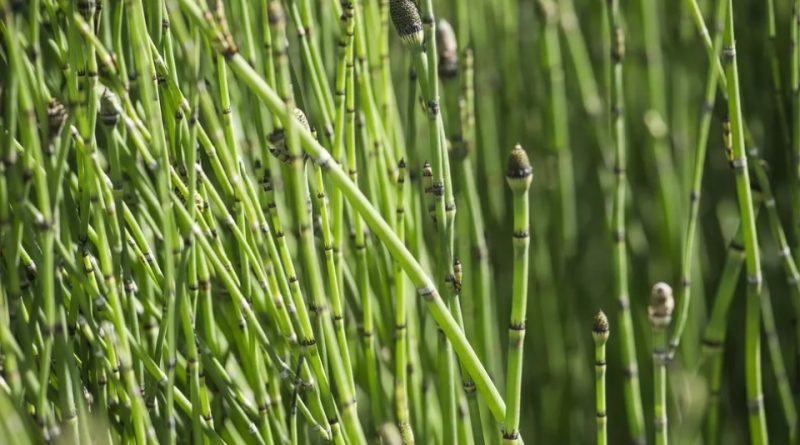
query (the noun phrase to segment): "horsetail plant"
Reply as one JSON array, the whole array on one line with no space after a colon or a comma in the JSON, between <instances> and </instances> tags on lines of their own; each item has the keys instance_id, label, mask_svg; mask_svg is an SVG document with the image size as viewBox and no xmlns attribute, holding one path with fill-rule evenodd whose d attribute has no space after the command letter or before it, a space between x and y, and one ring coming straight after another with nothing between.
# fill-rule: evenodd
<instances>
[{"instance_id":1,"label":"horsetail plant","mask_svg":"<svg viewBox=\"0 0 800 445\"><path fill-rule=\"evenodd\" d=\"M603 311L599 311L595 316L592 328L592 334L595 346L595 401L596 411L597 445L605 445L608 443L607 434L607 426L608 422L606 400L606 370L607 366L606 357L606 344L610 334L609 324L607 317Z\"/></svg>"},{"instance_id":2,"label":"horsetail plant","mask_svg":"<svg viewBox=\"0 0 800 445\"><path fill-rule=\"evenodd\" d=\"M668 431L673 442L696 442L703 422L708 443L737 442L747 416L753 443L796 443L797 415L790 375L794 374L800 288L796 257L798 206L796 155L798 148L798 2L741 0L735 12L742 25L765 32L740 35L741 64L733 64L731 2L642 3L626 13L616 0L576 5L571 1L295 0L143 0L113 1L0 0L0 442L92 444L101 443L293 444L434 443L566 443L644 442L648 434L639 391L654 395L656 442L666 442L665 409L677 414ZM675 325L667 324L660 299L648 330L647 302L627 294L650 285L653 275L676 279ZM614 302L620 304L615 332L621 342L606 353L609 320L597 313L590 341L579 328L595 308ZM529 154L543 166L534 189L522 149L512 150L512 172L504 171L504 156L516 140L536 141ZM654 346L654 379L638 379L636 342ZM726 160L711 155L709 136L720 121ZM761 397L759 335L762 322L768 354ZM738 277L747 263L748 299L738 302ZM626 58L623 28L635 37L637 57ZM761 223L767 231L761 264L755 235ZM736 173L737 199L726 181L726 161ZM572 365L594 355L594 370ZM609 424L606 415L623 410L626 415ZM529 217L529 198L542 210ZM528 232L539 234L531 252ZM746 329L727 329L742 320Z\"/></svg>"},{"instance_id":3,"label":"horsetail plant","mask_svg":"<svg viewBox=\"0 0 800 445\"><path fill-rule=\"evenodd\" d=\"M648 315L653 333L654 404L654 419L655 441L657 445L668 445L667 402L666 394L667 382L667 373L668 351L667 331L672 319L672 313L674 309L674 300L671 287L665 283L659 282L654 285L651 291Z\"/></svg>"},{"instance_id":4,"label":"horsetail plant","mask_svg":"<svg viewBox=\"0 0 800 445\"><path fill-rule=\"evenodd\" d=\"M622 357L625 380L625 403L631 440L635 443L645 443L644 418L643 414L636 356L636 347L633 332L633 324L630 312L630 300L628 292L628 265L625 216L626 196L626 152L627 140L624 107L624 97L623 62L625 58L625 35L623 29L619 1L611 0L608 10L610 29L613 34L612 45L610 49L612 87L610 93L610 114L612 118L612 137L614 148L614 167L615 183L613 196L611 224L615 281L615 292L620 308L619 321L618 325L622 344Z\"/></svg>"},{"instance_id":5,"label":"horsetail plant","mask_svg":"<svg viewBox=\"0 0 800 445\"><path fill-rule=\"evenodd\" d=\"M508 157L507 172L507 181L513 197L514 224L512 237L514 254L514 271L511 313L509 329L509 345L507 375L507 406L503 437L505 444L520 444L519 432L522 373L523 359L523 348L526 325L528 286L529 209L529 191L533 176L533 170L527 154L520 145L516 145Z\"/></svg>"},{"instance_id":6,"label":"horsetail plant","mask_svg":"<svg viewBox=\"0 0 800 445\"><path fill-rule=\"evenodd\" d=\"M758 444L768 444L765 412L762 392L760 346L760 327L761 319L760 306L762 279L753 203L750 187L750 181L744 144L744 126L740 101L739 80L734 34L733 3L729 0L725 23L724 42L724 49L723 53L728 92L728 109L731 131L731 154L729 161L734 171L740 215L743 227L743 237L748 288L747 295L747 313L745 327L746 392L749 417L749 428L751 443Z\"/></svg>"}]
</instances>

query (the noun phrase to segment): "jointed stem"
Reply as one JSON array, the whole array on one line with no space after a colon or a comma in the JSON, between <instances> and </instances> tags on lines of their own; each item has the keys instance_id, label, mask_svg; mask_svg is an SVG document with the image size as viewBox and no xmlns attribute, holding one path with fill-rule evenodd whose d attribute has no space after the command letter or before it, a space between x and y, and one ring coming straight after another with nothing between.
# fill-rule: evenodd
<instances>
[{"instance_id":1,"label":"jointed stem","mask_svg":"<svg viewBox=\"0 0 800 445\"><path fill-rule=\"evenodd\" d=\"M644 418L643 414L636 356L635 336L630 310L630 300L628 292L628 260L627 255L625 213L626 195L626 131L624 111L623 64L625 53L625 39L618 0L612 0L609 9L609 21L613 36L613 47L610 52L612 61L611 69L612 87L610 110L612 118L612 130L615 156L614 164L615 184L612 208L612 238L614 245L613 252L615 279L615 293L620 306L620 311L618 324L622 346L622 363L625 376L625 386L624 390L629 432L633 443L645 443Z\"/></svg>"},{"instance_id":2,"label":"jointed stem","mask_svg":"<svg viewBox=\"0 0 800 445\"><path fill-rule=\"evenodd\" d=\"M761 383L760 342L760 328L761 316L760 312L761 284L762 278L750 182L744 145L744 125L739 95L739 80L736 59L732 0L728 0L724 39L725 70L728 90L728 105L732 135L732 149L730 162L734 169L736 177L736 186L739 203L739 210L743 227L743 238L745 249L748 290L747 295L747 311L745 329L746 389L751 443L758 445L768 443L766 421Z\"/></svg>"}]
</instances>

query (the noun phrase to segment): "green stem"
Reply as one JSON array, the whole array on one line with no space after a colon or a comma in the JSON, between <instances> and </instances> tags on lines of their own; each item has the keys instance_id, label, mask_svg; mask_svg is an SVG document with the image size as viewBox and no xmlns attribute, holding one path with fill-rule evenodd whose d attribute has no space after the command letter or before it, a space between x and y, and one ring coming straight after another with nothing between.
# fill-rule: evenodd
<instances>
[{"instance_id":1,"label":"green stem","mask_svg":"<svg viewBox=\"0 0 800 445\"><path fill-rule=\"evenodd\" d=\"M761 381L760 339L761 305L761 284L762 280L755 221L746 156L744 146L744 125L740 103L739 88L739 78L736 57L732 0L728 0L728 7L724 37L724 56L729 101L728 106L732 135L732 149L730 161L735 173L739 210L743 228L743 238L745 249L748 290L747 295L745 330L745 363L746 389L751 443L758 445L768 443L768 439Z\"/></svg>"}]
</instances>

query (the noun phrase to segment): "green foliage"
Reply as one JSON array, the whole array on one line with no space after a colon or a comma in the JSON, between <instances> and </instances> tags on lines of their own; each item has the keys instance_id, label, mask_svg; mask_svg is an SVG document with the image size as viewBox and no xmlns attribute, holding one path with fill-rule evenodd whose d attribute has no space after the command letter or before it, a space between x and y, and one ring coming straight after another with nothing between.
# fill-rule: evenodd
<instances>
[{"instance_id":1,"label":"green foliage","mask_svg":"<svg viewBox=\"0 0 800 445\"><path fill-rule=\"evenodd\" d=\"M800 2L498 0L105 0L0 0L0 443L112 443L383 444L662 443L797 443L796 375L800 374L800 79Z\"/></svg>"}]
</instances>

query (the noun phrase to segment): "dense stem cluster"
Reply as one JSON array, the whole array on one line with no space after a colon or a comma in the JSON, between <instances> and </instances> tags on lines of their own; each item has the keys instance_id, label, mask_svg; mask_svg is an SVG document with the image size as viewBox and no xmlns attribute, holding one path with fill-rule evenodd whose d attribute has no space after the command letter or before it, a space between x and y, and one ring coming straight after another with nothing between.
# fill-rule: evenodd
<instances>
[{"instance_id":1,"label":"dense stem cluster","mask_svg":"<svg viewBox=\"0 0 800 445\"><path fill-rule=\"evenodd\" d=\"M800 27L800 1L631 2L394 0L118 0L112 1L0 0L0 443L390 444L657 443L798 443L796 380L800 366Z\"/></svg>"}]
</instances>

